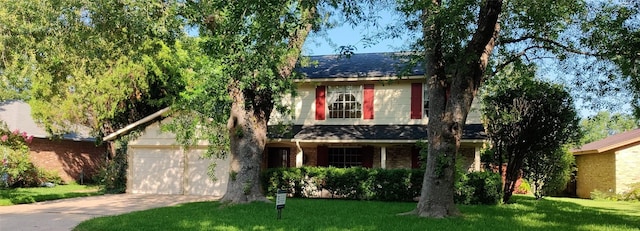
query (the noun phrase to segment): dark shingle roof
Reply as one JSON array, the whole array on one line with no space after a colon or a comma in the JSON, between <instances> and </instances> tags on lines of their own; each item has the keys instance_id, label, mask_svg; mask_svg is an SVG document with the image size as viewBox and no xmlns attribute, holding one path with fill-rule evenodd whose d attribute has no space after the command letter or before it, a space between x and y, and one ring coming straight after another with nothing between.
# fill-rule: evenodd
<instances>
[{"instance_id":1,"label":"dark shingle roof","mask_svg":"<svg viewBox=\"0 0 640 231\"><path fill-rule=\"evenodd\" d=\"M305 76L312 79L317 78L337 78L341 77L346 78L369 77L384 77L397 76L403 66L409 59L405 57L399 57L406 53L366 53L362 54L354 54L349 58L342 56L335 55L311 56L311 65L304 67L299 67L298 70ZM408 76L416 76L424 74L424 70L419 66L415 66L405 74Z\"/></svg>"},{"instance_id":2,"label":"dark shingle roof","mask_svg":"<svg viewBox=\"0 0 640 231\"><path fill-rule=\"evenodd\" d=\"M16 130L27 133L27 135L31 135L37 138L48 138L51 136L31 117L31 108L29 104L25 102L16 100L10 100L1 102L0 103L0 120L4 121L11 131ZM81 141L95 141L94 137L90 136L90 129L84 126L78 125L73 125L72 131L62 135L62 139Z\"/></svg>"},{"instance_id":3,"label":"dark shingle roof","mask_svg":"<svg viewBox=\"0 0 640 231\"><path fill-rule=\"evenodd\" d=\"M316 140L360 140L364 141L369 140L418 140L427 138L427 127L424 125L311 125L307 126L299 125L294 125L288 129L280 129L276 126L269 126L268 131L269 138L274 139ZM471 124L465 126L462 139L487 139L482 124Z\"/></svg>"},{"instance_id":4,"label":"dark shingle roof","mask_svg":"<svg viewBox=\"0 0 640 231\"><path fill-rule=\"evenodd\" d=\"M593 154L605 152L614 149L628 145L636 143L640 143L640 129L637 129L629 131L610 136L606 138L583 145L580 149L576 149L572 151L574 155L589 154Z\"/></svg>"}]
</instances>

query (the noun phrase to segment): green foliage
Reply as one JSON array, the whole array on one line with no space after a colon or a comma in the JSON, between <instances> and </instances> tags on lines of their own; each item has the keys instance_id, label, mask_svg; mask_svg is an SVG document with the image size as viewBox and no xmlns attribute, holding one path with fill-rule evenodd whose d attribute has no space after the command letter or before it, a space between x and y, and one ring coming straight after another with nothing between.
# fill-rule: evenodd
<instances>
[{"instance_id":1,"label":"green foliage","mask_svg":"<svg viewBox=\"0 0 640 231\"><path fill-rule=\"evenodd\" d=\"M612 114L607 111L599 111L596 115L581 120L580 125L583 131L584 136L580 140L579 144L584 144L599 140L615 134L620 133L634 129L638 127L638 122L632 115L616 113Z\"/></svg>"},{"instance_id":2,"label":"green foliage","mask_svg":"<svg viewBox=\"0 0 640 231\"><path fill-rule=\"evenodd\" d=\"M466 183L467 187L473 189L470 200L469 199L469 204L481 204L494 205L499 204L502 198L502 179L499 174L493 172L485 171L483 172L473 172L466 175L468 179Z\"/></svg>"},{"instance_id":3,"label":"green foliage","mask_svg":"<svg viewBox=\"0 0 640 231\"><path fill-rule=\"evenodd\" d=\"M282 189L286 190L295 197L318 197L323 189L331 193L332 197L365 200L400 201L411 201L418 196L420 191L424 170L410 169L378 169L356 168L342 168L305 167L301 168L285 168L269 169L263 172L262 176L264 191L269 195L275 195L278 189Z\"/></svg>"},{"instance_id":4,"label":"green foliage","mask_svg":"<svg viewBox=\"0 0 640 231\"><path fill-rule=\"evenodd\" d=\"M522 169L534 185L534 192L541 192L537 196L542 196L541 188L544 183L548 182L548 190L555 191L568 181L571 161L567 156L566 151L561 149L564 145L575 142L580 138L581 134L578 124L578 119L572 99L566 89L560 85L544 82L533 78L533 69L516 70L508 75L500 75L488 82L486 91L484 91L481 108L488 135L492 143L493 153L489 160L495 165L502 165L505 159L508 165L506 175L506 182L504 186L505 202L511 196L510 192L514 190L516 180Z\"/></svg>"},{"instance_id":5,"label":"green foliage","mask_svg":"<svg viewBox=\"0 0 640 231\"><path fill-rule=\"evenodd\" d=\"M28 136L26 132L21 132L17 130L10 132L7 126L4 122L0 121L0 155L2 158L0 165L0 188L7 187L36 187L45 182L51 182L57 184L63 183L61 178L56 172L48 171L44 169L36 167L32 162L30 158L30 153L27 144L31 142L34 136Z\"/></svg>"},{"instance_id":6,"label":"green foliage","mask_svg":"<svg viewBox=\"0 0 640 231\"><path fill-rule=\"evenodd\" d=\"M622 196L624 200L633 201L640 201L640 182L638 182L629 185L629 189L625 192L622 195Z\"/></svg>"},{"instance_id":7,"label":"green foliage","mask_svg":"<svg viewBox=\"0 0 640 231\"><path fill-rule=\"evenodd\" d=\"M128 165L127 158L127 144L129 140L138 136L139 132L134 131L126 135L121 137L114 142L115 148L115 156L110 160L106 164L94 177L93 181L99 184L103 193L123 193L126 191L127 181L127 169Z\"/></svg>"},{"instance_id":8,"label":"green foliage","mask_svg":"<svg viewBox=\"0 0 640 231\"><path fill-rule=\"evenodd\" d=\"M34 118L39 119L50 133L58 134L73 130L73 125L80 124L91 128L97 137L111 132L171 104L184 87L182 76L190 73L191 56L186 49L191 49L183 31L183 20L178 15L180 3L174 1L160 2L147 0L122 2L69 0L29 2L1 0L0 16L0 45L2 53L0 61L0 77L2 84L8 85L2 90L11 91L30 102Z\"/></svg>"},{"instance_id":9,"label":"green foliage","mask_svg":"<svg viewBox=\"0 0 640 231\"><path fill-rule=\"evenodd\" d=\"M527 163L524 169L524 175L533 185L533 191L536 198L541 198L542 196L555 195L559 193L566 188L566 186L570 179L571 173L574 169L574 157L567 147L561 147L561 148L548 152L538 152L534 154L534 157L527 159Z\"/></svg>"},{"instance_id":10,"label":"green foliage","mask_svg":"<svg viewBox=\"0 0 640 231\"><path fill-rule=\"evenodd\" d=\"M516 194L527 194L531 192L532 192L531 185L526 179L522 179L521 183L518 187L514 192Z\"/></svg>"},{"instance_id":11,"label":"green foliage","mask_svg":"<svg viewBox=\"0 0 640 231\"><path fill-rule=\"evenodd\" d=\"M597 189L590 193L590 198L594 200L620 201L631 201L636 202L640 201L640 182L630 184L628 190L624 192L619 194L615 194L615 193L598 190Z\"/></svg>"}]
</instances>

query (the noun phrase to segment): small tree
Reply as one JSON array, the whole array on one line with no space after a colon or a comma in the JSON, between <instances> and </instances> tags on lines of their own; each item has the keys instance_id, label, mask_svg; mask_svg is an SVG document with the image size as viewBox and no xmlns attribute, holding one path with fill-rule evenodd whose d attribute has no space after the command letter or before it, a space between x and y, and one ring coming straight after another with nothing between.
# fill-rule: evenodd
<instances>
[{"instance_id":1,"label":"small tree","mask_svg":"<svg viewBox=\"0 0 640 231\"><path fill-rule=\"evenodd\" d=\"M27 136L27 132L21 132L18 130L10 131L5 123L0 121L0 154L2 157L2 161L0 167L0 187L4 187L13 186L18 183L27 181L31 181L28 176L28 172L32 171L35 169L29 158L29 149L27 145L32 139L32 136Z\"/></svg>"},{"instance_id":2,"label":"small tree","mask_svg":"<svg viewBox=\"0 0 640 231\"><path fill-rule=\"evenodd\" d=\"M524 176L532 184L535 197L539 199L546 195L555 194L565 189L567 183L570 179L570 175L573 168L572 167L574 160L573 156L566 146L556 149L542 152L538 152L526 159L525 158Z\"/></svg>"},{"instance_id":3,"label":"small tree","mask_svg":"<svg viewBox=\"0 0 640 231\"><path fill-rule=\"evenodd\" d=\"M534 68L519 68L507 75L498 76L487 83L490 90L485 94L482 104L483 115L489 137L493 144L494 153L493 160L494 164L502 165L505 159L507 163L505 182L503 189L504 194L503 201L508 203L521 172L527 166L547 166L556 164L550 153L554 153L563 145L577 139L580 133L578 125L578 118L570 95L562 86L541 81L533 78ZM502 175L503 168L498 168Z\"/></svg>"}]
</instances>

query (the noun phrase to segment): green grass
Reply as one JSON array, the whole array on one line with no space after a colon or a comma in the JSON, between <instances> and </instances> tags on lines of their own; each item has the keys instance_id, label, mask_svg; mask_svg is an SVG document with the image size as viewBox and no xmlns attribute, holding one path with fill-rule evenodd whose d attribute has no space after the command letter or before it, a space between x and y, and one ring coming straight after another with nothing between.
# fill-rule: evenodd
<instances>
[{"instance_id":1,"label":"green grass","mask_svg":"<svg viewBox=\"0 0 640 231\"><path fill-rule=\"evenodd\" d=\"M0 206L31 203L43 201L86 196L101 195L97 186L77 185L73 184L71 185L60 185L50 188L43 187L33 188L0 189Z\"/></svg>"},{"instance_id":2,"label":"green grass","mask_svg":"<svg viewBox=\"0 0 640 231\"><path fill-rule=\"evenodd\" d=\"M493 230L640 230L640 203L603 202L575 199L550 199L538 200L524 196L514 196L515 204L495 206L460 206L463 217L440 219L430 219L413 216L399 216L398 213L406 212L415 208L415 203L399 203L364 201L329 200L313 199L288 199L281 220L277 220L275 205L266 203L255 203L221 208L218 202L201 202L137 212L116 216L95 218L82 223L74 229L78 231L91 230L215 230L220 231L251 230L327 230L331 231L346 230Z\"/></svg>"}]
</instances>

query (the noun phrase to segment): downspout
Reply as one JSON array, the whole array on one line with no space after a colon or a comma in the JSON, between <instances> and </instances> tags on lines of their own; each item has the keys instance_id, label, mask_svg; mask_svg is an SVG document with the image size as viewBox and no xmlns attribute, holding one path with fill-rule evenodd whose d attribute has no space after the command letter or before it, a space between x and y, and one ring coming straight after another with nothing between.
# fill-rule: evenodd
<instances>
[{"instance_id":1,"label":"downspout","mask_svg":"<svg viewBox=\"0 0 640 231\"><path fill-rule=\"evenodd\" d=\"M303 166L303 162L304 154L299 142L299 140L296 140L296 146L298 150L298 152L296 154L296 167L301 167Z\"/></svg>"}]
</instances>

